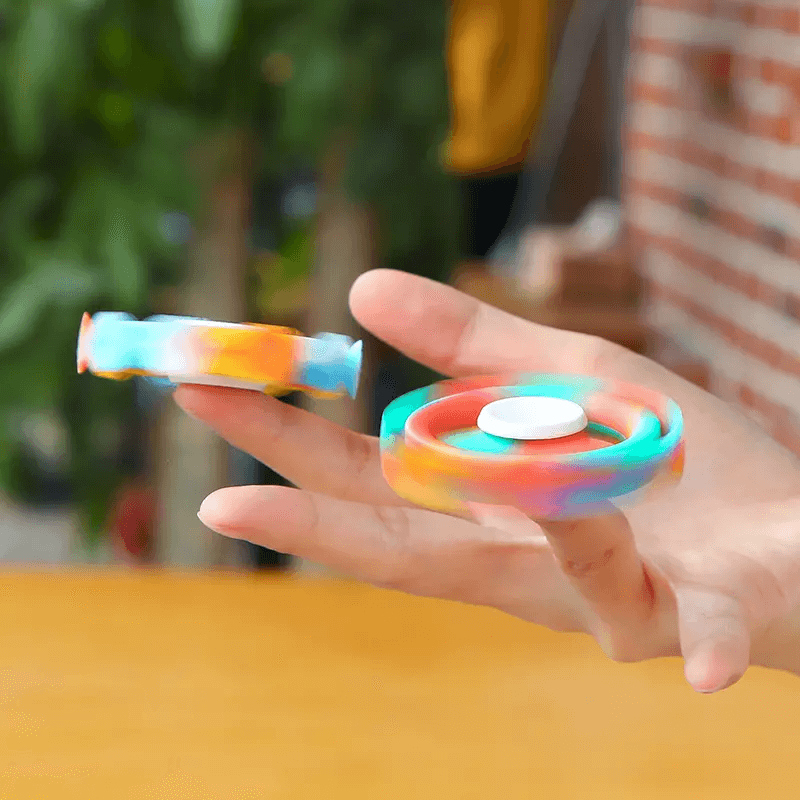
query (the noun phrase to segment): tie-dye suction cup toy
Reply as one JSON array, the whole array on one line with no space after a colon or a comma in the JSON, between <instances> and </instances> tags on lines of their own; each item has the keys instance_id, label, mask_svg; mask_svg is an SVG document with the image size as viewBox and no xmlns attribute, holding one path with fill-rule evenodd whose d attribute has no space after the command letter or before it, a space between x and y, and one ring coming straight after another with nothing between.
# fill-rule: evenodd
<instances>
[{"instance_id":1,"label":"tie-dye suction cup toy","mask_svg":"<svg viewBox=\"0 0 800 800\"><path fill-rule=\"evenodd\" d=\"M680 480L684 458L683 420L680 408L673 400L643 387L572 375L531 374L448 380L409 393L393 401L383 413L380 438L382 466L387 481L398 495L419 505L447 513L470 514L470 503L514 507L539 520L574 518L606 513L614 507L640 499L643 491Z\"/></svg>"},{"instance_id":2,"label":"tie-dye suction cup toy","mask_svg":"<svg viewBox=\"0 0 800 800\"><path fill-rule=\"evenodd\" d=\"M311 339L290 328L255 324L235 324L188 317L155 316L141 321L126 313L102 312L91 316L84 314L80 328L77 351L78 372L90 371L105 378L124 379L139 375L170 385L185 383L217 385L249 389L276 395L299 390L318 397L356 396L362 357L362 343L341 335L325 333Z\"/></svg>"}]
</instances>

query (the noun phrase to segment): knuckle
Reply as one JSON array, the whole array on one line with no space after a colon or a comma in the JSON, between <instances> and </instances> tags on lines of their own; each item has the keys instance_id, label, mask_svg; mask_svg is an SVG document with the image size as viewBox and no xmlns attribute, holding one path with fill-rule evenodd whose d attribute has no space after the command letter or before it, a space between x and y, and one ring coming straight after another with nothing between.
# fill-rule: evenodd
<instances>
[{"instance_id":1,"label":"knuckle","mask_svg":"<svg viewBox=\"0 0 800 800\"><path fill-rule=\"evenodd\" d=\"M590 374L604 375L610 369L617 366L622 355L630 352L620 345L596 335L588 335L582 346L584 355L585 370Z\"/></svg>"},{"instance_id":2,"label":"knuckle","mask_svg":"<svg viewBox=\"0 0 800 800\"><path fill-rule=\"evenodd\" d=\"M321 540L324 534L322 530L320 509L316 497L312 494L303 491L300 496L304 498L307 517L305 526L309 532L309 535L312 542L317 542Z\"/></svg>"},{"instance_id":3,"label":"knuckle","mask_svg":"<svg viewBox=\"0 0 800 800\"><path fill-rule=\"evenodd\" d=\"M485 307L483 303L478 303L473 309L458 335L451 350L452 354L446 366L448 373L455 374L461 371L470 360L469 355L476 333L479 329L485 312Z\"/></svg>"},{"instance_id":4,"label":"knuckle","mask_svg":"<svg viewBox=\"0 0 800 800\"><path fill-rule=\"evenodd\" d=\"M264 396L257 398L257 403L252 405L249 423L246 427L248 439L251 432L258 431L258 440L241 442L244 448L258 446L257 457L266 460L280 447L286 436L286 430L290 423L287 404L271 397ZM263 425L263 416L265 409L274 420L274 424Z\"/></svg>"},{"instance_id":5,"label":"knuckle","mask_svg":"<svg viewBox=\"0 0 800 800\"><path fill-rule=\"evenodd\" d=\"M346 499L356 494L362 479L372 461L374 454L374 450L372 442L364 436L352 431L347 431L344 440L345 449L348 463L348 469L341 472L341 486L340 497Z\"/></svg>"},{"instance_id":6,"label":"knuckle","mask_svg":"<svg viewBox=\"0 0 800 800\"><path fill-rule=\"evenodd\" d=\"M375 506L375 513L380 523L387 549L396 548L406 548L411 537L411 522L407 510L401 507Z\"/></svg>"},{"instance_id":7,"label":"knuckle","mask_svg":"<svg viewBox=\"0 0 800 800\"><path fill-rule=\"evenodd\" d=\"M583 579L595 577L610 563L614 556L614 548L609 548L591 559L583 560L563 559L561 563L564 573L571 578L579 579Z\"/></svg>"},{"instance_id":8,"label":"knuckle","mask_svg":"<svg viewBox=\"0 0 800 800\"><path fill-rule=\"evenodd\" d=\"M420 566L420 556L413 544L411 521L407 510L401 507L375 506L374 511L378 521L378 529L381 533L383 550L385 554L376 570L373 583L383 588L408 590L418 577Z\"/></svg>"}]
</instances>

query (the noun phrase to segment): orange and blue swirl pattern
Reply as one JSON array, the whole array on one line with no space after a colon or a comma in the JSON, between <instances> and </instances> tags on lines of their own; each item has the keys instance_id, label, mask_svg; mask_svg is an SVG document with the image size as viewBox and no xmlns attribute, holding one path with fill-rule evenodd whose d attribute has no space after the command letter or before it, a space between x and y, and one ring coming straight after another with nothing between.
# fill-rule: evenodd
<instances>
[{"instance_id":1,"label":"orange and blue swirl pattern","mask_svg":"<svg viewBox=\"0 0 800 800\"><path fill-rule=\"evenodd\" d=\"M383 413L380 436L382 467L387 480L397 494L421 506L450 513L469 514L469 503L513 506L538 519L571 518L609 512L611 506L641 500L642 491L680 480L684 461L683 418L678 404L657 392L638 386L600 380L586 376L555 374L528 374L448 380L409 393L393 401ZM476 427L481 408L496 400L518 396L548 396L574 401L583 407L590 424L583 432L559 439L543 441L520 441L491 436Z\"/></svg>"},{"instance_id":2,"label":"orange and blue swirl pattern","mask_svg":"<svg viewBox=\"0 0 800 800\"><path fill-rule=\"evenodd\" d=\"M90 371L103 377L121 380L139 374L166 384L201 383L239 387L275 394L298 391L325 397L336 397L347 393L355 397L360 376L362 344L345 336L323 333L315 337L306 337L294 329L260 324L234 324L187 317L155 316L141 321L126 313L100 312L91 317L86 313L82 319L78 340L77 366L79 372Z\"/></svg>"}]
</instances>

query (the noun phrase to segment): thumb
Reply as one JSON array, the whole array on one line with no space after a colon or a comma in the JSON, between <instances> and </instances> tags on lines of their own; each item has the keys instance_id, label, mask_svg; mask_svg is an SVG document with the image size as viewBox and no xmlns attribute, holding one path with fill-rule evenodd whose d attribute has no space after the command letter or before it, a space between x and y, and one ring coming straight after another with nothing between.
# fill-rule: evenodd
<instances>
[{"instance_id":1,"label":"thumb","mask_svg":"<svg viewBox=\"0 0 800 800\"><path fill-rule=\"evenodd\" d=\"M713 693L731 686L743 676L750 663L750 632L744 608L740 602L729 596L712 590L695 587L685 587L675 589L681 649L685 663L684 671L688 683L698 692Z\"/></svg>"}]
</instances>

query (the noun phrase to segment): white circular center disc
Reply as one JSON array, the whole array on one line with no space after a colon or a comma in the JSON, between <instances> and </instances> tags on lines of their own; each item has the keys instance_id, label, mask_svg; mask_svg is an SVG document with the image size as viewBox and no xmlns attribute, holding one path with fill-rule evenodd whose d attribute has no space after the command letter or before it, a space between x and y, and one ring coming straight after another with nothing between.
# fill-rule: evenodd
<instances>
[{"instance_id":1,"label":"white circular center disc","mask_svg":"<svg viewBox=\"0 0 800 800\"><path fill-rule=\"evenodd\" d=\"M532 397L519 396L506 398L489 403L480 412L477 422L478 428L486 434L508 439L525 440L545 440L569 436L584 430L588 424L587 416L581 406L571 401L559 398L531 396Z\"/></svg>"}]
</instances>

